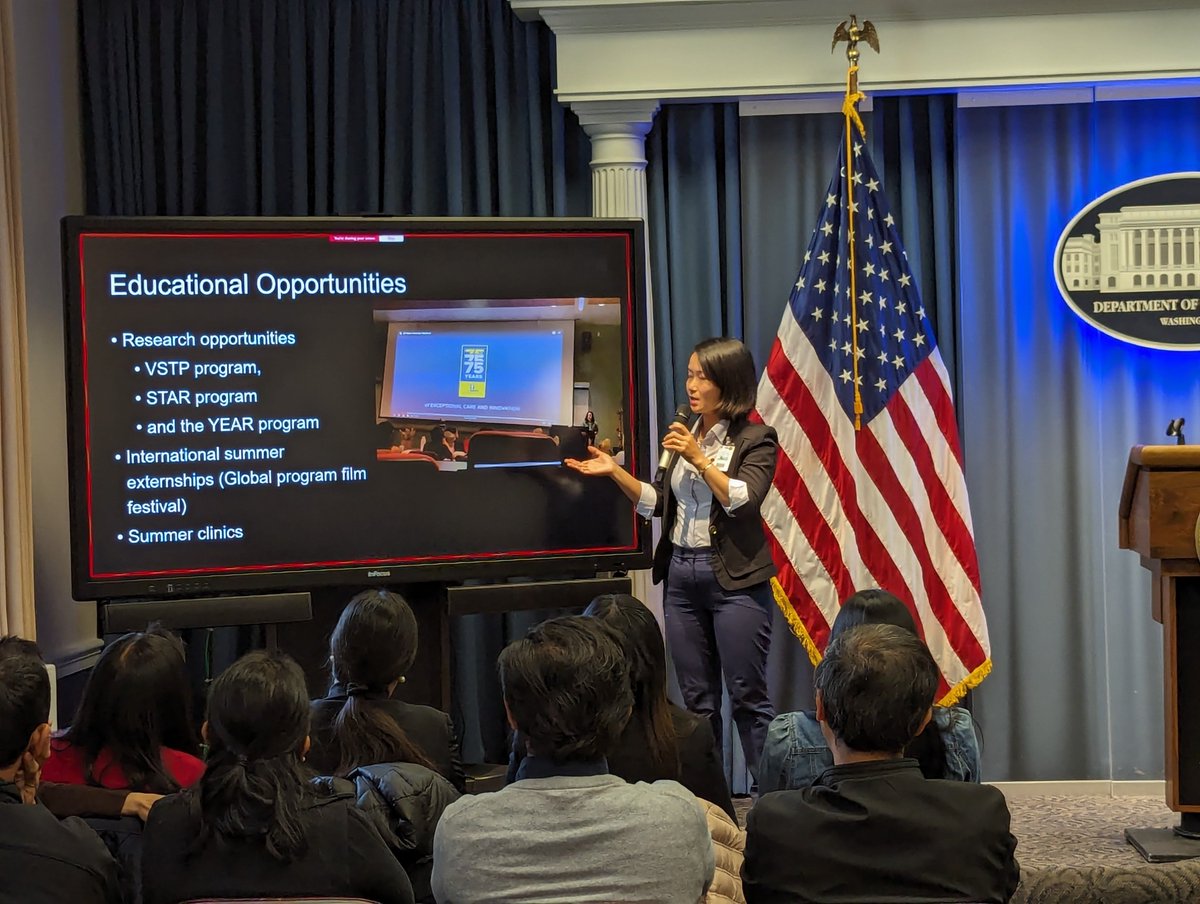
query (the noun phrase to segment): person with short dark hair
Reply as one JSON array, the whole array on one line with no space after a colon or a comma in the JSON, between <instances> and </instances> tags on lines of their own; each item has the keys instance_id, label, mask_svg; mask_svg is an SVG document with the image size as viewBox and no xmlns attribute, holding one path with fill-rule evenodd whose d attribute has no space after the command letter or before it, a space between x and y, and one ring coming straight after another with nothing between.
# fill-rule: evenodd
<instances>
[{"instance_id":1,"label":"person with short dark hair","mask_svg":"<svg viewBox=\"0 0 1200 904\"><path fill-rule=\"evenodd\" d=\"M669 462L652 483L643 483L618 464L611 455L591 445L587 460L564 459L565 465L587 476L608 476L644 517L662 516L663 532L654 554L652 577L655 584L665 581L664 612L667 639L686 709L709 719L718 750L723 748L722 675L749 769L756 774L768 726L774 716L766 671L775 603L769 580L777 573L767 543L760 511L775 474L778 443L774 428L749 419L756 402L757 374L751 353L740 340L716 336L698 343L688 358L685 384L692 423L672 422L661 444Z\"/></svg>"},{"instance_id":2,"label":"person with short dark hair","mask_svg":"<svg viewBox=\"0 0 1200 904\"><path fill-rule=\"evenodd\" d=\"M354 807L353 793L319 796L308 780L310 773L301 763L308 749L309 704L303 672L287 655L257 650L240 658L213 682L202 732L209 747L208 769L195 787L156 803L146 824L142 868L144 904L165 904L210 898L317 896L361 897L384 904L413 904L410 881L368 818Z\"/></svg>"},{"instance_id":3,"label":"person with short dark hair","mask_svg":"<svg viewBox=\"0 0 1200 904\"><path fill-rule=\"evenodd\" d=\"M806 710L779 714L770 724L758 772L760 792L800 789L811 785L824 770L833 765L832 753L827 746L815 713ZM925 777L980 782L979 743L971 713L962 707L937 705L933 709L933 719L906 747L905 754L917 760ZM861 624L893 624L917 635L917 627L912 613L903 601L887 591L875 588L856 592L841 605L830 631L830 642L844 631Z\"/></svg>"},{"instance_id":4,"label":"person with short dark hair","mask_svg":"<svg viewBox=\"0 0 1200 904\"><path fill-rule=\"evenodd\" d=\"M871 624L848 629L830 643L815 675L817 714L835 761L810 788L764 794L749 814L743 879L749 904L781 902L936 901L1007 902L1020 879L1009 812L1002 794L991 786L924 778L916 761L903 756L905 748L929 721L939 678L938 668L924 643L911 632L893 625Z\"/></svg>"},{"instance_id":5,"label":"person with short dark hair","mask_svg":"<svg viewBox=\"0 0 1200 904\"><path fill-rule=\"evenodd\" d=\"M673 704L667 698L667 669L664 641L655 615L641 602L629 594L604 594L593 599L583 614L596 619L613 633L629 664L633 701L632 715L607 758L609 772L631 782L671 779L679 782L697 797L715 804L736 822L736 815L708 721ZM513 738L508 780L515 781L526 754L526 741L518 732Z\"/></svg>"},{"instance_id":6,"label":"person with short dark hair","mask_svg":"<svg viewBox=\"0 0 1200 904\"><path fill-rule=\"evenodd\" d=\"M165 794L193 785L204 771L192 717L191 696L181 641L157 629L141 633L128 633L106 646L89 676L74 719L66 733L52 742L53 756L43 771L44 780Z\"/></svg>"},{"instance_id":7,"label":"person with short dark hair","mask_svg":"<svg viewBox=\"0 0 1200 904\"><path fill-rule=\"evenodd\" d=\"M60 821L36 799L41 768L50 756L50 681L36 644L16 637L0 638L0 874L4 900L32 904L69 901L73 904L113 904L120 900L116 863L95 833L76 817Z\"/></svg>"},{"instance_id":8,"label":"person with short dark hair","mask_svg":"<svg viewBox=\"0 0 1200 904\"><path fill-rule=\"evenodd\" d=\"M606 757L622 733L634 703L625 656L609 632L596 619L574 616L546 621L501 652L499 667L505 705L511 726L525 738L527 749L519 780L498 792L462 798L446 810L435 834L433 891L440 904L581 901L697 902L714 877L714 855L705 816L694 796L674 781L629 784L608 772Z\"/></svg>"}]
</instances>

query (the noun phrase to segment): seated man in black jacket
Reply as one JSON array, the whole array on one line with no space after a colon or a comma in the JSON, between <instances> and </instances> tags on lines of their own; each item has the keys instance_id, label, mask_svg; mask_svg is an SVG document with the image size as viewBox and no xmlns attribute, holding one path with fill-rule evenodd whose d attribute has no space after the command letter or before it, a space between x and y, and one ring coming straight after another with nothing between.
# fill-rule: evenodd
<instances>
[{"instance_id":1,"label":"seated man in black jacket","mask_svg":"<svg viewBox=\"0 0 1200 904\"><path fill-rule=\"evenodd\" d=\"M1008 809L1001 793L991 786L924 778L916 760L902 757L902 751L930 720L939 672L925 644L908 630L879 624L854 627L831 642L816 672L816 714L835 761L808 789L765 794L749 814L743 878L749 904L768 902L1008 902L1020 879Z\"/></svg>"},{"instance_id":2,"label":"seated man in black jacket","mask_svg":"<svg viewBox=\"0 0 1200 904\"><path fill-rule=\"evenodd\" d=\"M76 817L60 822L36 798L39 770L50 754L50 680L34 643L14 637L0 638L0 887L2 900L34 904L69 901L81 904L103 904L120 901L116 864L96 834Z\"/></svg>"}]
</instances>

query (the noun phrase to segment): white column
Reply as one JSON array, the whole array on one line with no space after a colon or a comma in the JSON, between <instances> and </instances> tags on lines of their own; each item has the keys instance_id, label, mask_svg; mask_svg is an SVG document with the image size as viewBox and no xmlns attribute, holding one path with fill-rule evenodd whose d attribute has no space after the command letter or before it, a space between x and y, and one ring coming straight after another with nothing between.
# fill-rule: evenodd
<instances>
[{"instance_id":1,"label":"white column","mask_svg":"<svg viewBox=\"0 0 1200 904\"><path fill-rule=\"evenodd\" d=\"M593 101L572 103L572 108L591 140L592 208L593 216L647 219L647 196L645 140L659 106L657 99L632 101ZM645 249L647 262L645 291L646 347L643 357L651 388L656 385L653 303L649 272L648 228ZM662 588L652 584L649 570L631 572L633 594L650 608L663 626ZM646 406L650 436L640 438L639 459L650 462L657 460L659 429L655 394L652 389L646 398L637 400L638 404ZM661 523L656 518L652 529L653 543L657 544L661 531Z\"/></svg>"}]
</instances>

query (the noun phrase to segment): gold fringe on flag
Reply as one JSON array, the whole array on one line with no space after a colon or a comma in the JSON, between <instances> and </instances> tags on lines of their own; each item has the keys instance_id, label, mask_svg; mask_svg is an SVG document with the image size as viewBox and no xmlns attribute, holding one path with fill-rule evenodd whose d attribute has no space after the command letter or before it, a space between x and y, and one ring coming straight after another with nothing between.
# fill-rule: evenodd
<instances>
[{"instance_id":1,"label":"gold fringe on flag","mask_svg":"<svg viewBox=\"0 0 1200 904\"><path fill-rule=\"evenodd\" d=\"M823 655L818 649L802 620L777 579L771 578L771 587L776 604L786 619L792 632L800 641L808 654L811 663L814 667L821 662ZM992 671L992 659L988 658L963 679L955 684L937 703L942 706L955 705L970 691L977 687Z\"/></svg>"}]
</instances>

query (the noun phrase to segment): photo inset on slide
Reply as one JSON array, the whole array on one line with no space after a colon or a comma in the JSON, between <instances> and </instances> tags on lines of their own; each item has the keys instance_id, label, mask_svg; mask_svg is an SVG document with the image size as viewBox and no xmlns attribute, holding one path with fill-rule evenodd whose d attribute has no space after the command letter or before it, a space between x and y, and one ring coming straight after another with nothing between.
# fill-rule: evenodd
<instances>
[{"instance_id":1,"label":"photo inset on slide","mask_svg":"<svg viewBox=\"0 0 1200 904\"><path fill-rule=\"evenodd\" d=\"M379 340L383 345L383 372L379 386L376 428L377 458L386 461L409 461L419 457L433 460L440 471L480 467L559 465L564 457L585 457L587 444L602 443L617 450L627 430L622 423L623 342L619 298L566 298L411 300L373 310Z\"/></svg>"}]
</instances>

